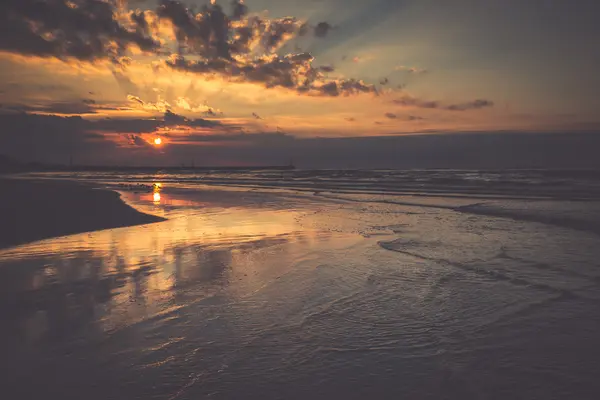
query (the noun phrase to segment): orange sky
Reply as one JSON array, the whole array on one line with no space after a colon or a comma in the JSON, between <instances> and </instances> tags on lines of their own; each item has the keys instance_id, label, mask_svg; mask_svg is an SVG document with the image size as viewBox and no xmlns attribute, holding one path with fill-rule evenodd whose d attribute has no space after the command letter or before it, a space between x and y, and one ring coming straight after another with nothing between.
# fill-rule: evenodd
<instances>
[{"instance_id":1,"label":"orange sky","mask_svg":"<svg viewBox=\"0 0 600 400\"><path fill-rule=\"evenodd\" d=\"M378 0L367 6L364 2L329 0L300 7L291 1L250 0L244 4L219 2L201 8L202 2L78 0L54 3L58 18L33 12L37 4L31 0L6 0L2 22L16 31L11 41L0 41L0 100L2 112L62 116L79 116L91 122L101 121L103 128L85 130L123 147L151 144L160 136L163 148L173 144L216 146L201 137L265 133L285 133L299 138L322 137L351 137L474 131L550 131L595 129L598 125L597 102L588 98L597 79L584 84L587 69L577 77L557 74L568 65L547 63L541 48L531 48L527 28L516 21L511 31L499 22L518 14L526 19L542 11L510 0L497 10L474 8L470 11L488 20L489 32L479 19L463 20L460 11L466 0L458 2L455 10L423 6L423 2ZM119 120L156 120L155 129L131 129L132 123L118 125ZM510 49L502 37L521 33L522 43L511 42ZM537 62L548 66L544 72L534 74ZM545 36L551 41L554 33L549 29ZM554 77L555 87L544 84ZM103 26L119 27L105 32Z\"/></svg>"}]
</instances>

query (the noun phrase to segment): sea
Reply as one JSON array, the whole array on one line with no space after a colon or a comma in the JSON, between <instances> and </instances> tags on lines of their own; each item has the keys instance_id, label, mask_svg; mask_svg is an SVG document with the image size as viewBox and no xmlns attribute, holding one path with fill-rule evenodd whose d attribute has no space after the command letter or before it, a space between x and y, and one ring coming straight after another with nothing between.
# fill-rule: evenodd
<instances>
[{"instance_id":1,"label":"sea","mask_svg":"<svg viewBox=\"0 0 600 400\"><path fill-rule=\"evenodd\" d=\"M148 225L84 233L36 242L0 251L0 370L0 385L7 398L116 399L599 399L600 389L600 170L194 170L118 170L30 173L22 178L75 180L99 189L118 190L126 203L140 211L164 217L166 221Z\"/></svg>"}]
</instances>

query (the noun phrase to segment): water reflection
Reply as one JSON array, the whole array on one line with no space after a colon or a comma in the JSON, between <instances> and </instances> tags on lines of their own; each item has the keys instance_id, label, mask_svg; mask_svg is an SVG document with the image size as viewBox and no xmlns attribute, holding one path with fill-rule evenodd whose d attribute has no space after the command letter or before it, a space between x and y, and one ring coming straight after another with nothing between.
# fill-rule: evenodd
<instances>
[{"instance_id":1,"label":"water reflection","mask_svg":"<svg viewBox=\"0 0 600 400\"><path fill-rule=\"evenodd\" d=\"M160 183L154 183L153 186L153 203L154 201L155 205L160 204L161 198L161 194L162 184Z\"/></svg>"},{"instance_id":2,"label":"water reflection","mask_svg":"<svg viewBox=\"0 0 600 400\"><path fill-rule=\"evenodd\" d=\"M0 319L7 324L1 335L2 347L13 350L45 340L57 341L68 340L83 330L102 335L178 306L211 295L225 288L232 293L257 290L271 274L281 272L263 267L259 259L252 261L252 255L271 250L281 245L294 243L304 246L309 243L326 239L322 234L298 229L296 212L244 208L208 209L174 213L174 218L157 224L84 234L43 241L0 252ZM286 253L294 252L294 246L286 247Z\"/></svg>"}]
</instances>

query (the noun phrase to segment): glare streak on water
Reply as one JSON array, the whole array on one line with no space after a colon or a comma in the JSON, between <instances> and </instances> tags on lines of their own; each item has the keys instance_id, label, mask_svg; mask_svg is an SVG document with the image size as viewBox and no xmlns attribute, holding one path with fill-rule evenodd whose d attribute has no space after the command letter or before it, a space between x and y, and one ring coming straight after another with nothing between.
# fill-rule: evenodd
<instances>
[{"instance_id":1,"label":"glare streak on water","mask_svg":"<svg viewBox=\"0 0 600 400\"><path fill-rule=\"evenodd\" d=\"M0 343L3 386L25 398L40 397L118 399L276 398L289 399L323 398L524 399L597 399L599 363L594 355L600 323L600 280L598 240L599 205L596 201L563 201L564 192L594 199L599 174L562 171L515 171L508 173L484 171L255 171L228 173L150 174L96 173L77 176L121 189L125 201L138 209L168 218L164 223L52 239L0 252L0 314L5 324ZM413 190L423 184L422 194L449 192L463 196L397 196L394 191ZM158 200L151 189L123 187L125 183L162 183ZM297 191L297 186L327 189L328 193ZM382 190L386 193L364 193L364 188ZM483 196L470 199L470 190ZM258 191L239 186L258 186Z\"/></svg>"}]
</instances>

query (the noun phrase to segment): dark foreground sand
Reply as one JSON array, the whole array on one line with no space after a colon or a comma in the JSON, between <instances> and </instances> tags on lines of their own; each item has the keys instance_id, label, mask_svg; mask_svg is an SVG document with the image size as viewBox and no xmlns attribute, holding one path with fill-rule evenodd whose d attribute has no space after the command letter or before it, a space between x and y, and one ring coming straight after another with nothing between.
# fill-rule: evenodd
<instances>
[{"instance_id":1,"label":"dark foreground sand","mask_svg":"<svg viewBox=\"0 0 600 400\"><path fill-rule=\"evenodd\" d=\"M70 182L60 181L40 181L0 178L0 249L47 238L112 228L145 224L162 221L162 218L141 213L125 204L116 192L96 189Z\"/></svg>"}]
</instances>

